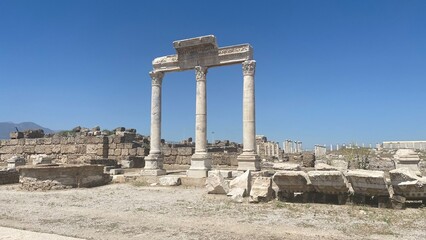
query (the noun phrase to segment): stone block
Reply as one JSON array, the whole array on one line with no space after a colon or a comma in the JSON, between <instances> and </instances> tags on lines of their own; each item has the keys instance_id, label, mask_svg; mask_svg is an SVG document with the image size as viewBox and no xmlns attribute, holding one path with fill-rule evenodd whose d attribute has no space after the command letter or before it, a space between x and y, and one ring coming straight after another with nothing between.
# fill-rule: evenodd
<instances>
[{"instance_id":1,"label":"stone block","mask_svg":"<svg viewBox=\"0 0 426 240\"><path fill-rule=\"evenodd\" d=\"M360 169L358 170L350 170L345 174L347 179L350 183L355 194L367 196L377 196L375 197L384 196L390 196L388 185L386 181L385 176L383 171L378 171L364 170Z\"/></svg>"},{"instance_id":2,"label":"stone block","mask_svg":"<svg viewBox=\"0 0 426 240\"><path fill-rule=\"evenodd\" d=\"M51 154L52 152L52 147L49 145L36 145L34 148L35 153L38 154Z\"/></svg>"},{"instance_id":3,"label":"stone block","mask_svg":"<svg viewBox=\"0 0 426 240\"><path fill-rule=\"evenodd\" d=\"M114 169L110 169L110 174L113 175L117 175L124 174L124 169L118 168L112 168Z\"/></svg>"},{"instance_id":4,"label":"stone block","mask_svg":"<svg viewBox=\"0 0 426 240\"><path fill-rule=\"evenodd\" d=\"M252 181L251 170L247 170L247 171L243 173L243 174L230 181L229 187L232 193L231 196L235 193L234 189L243 189L245 193L243 196L244 197L250 194L251 186ZM238 190L237 190L238 192L240 191Z\"/></svg>"},{"instance_id":5,"label":"stone block","mask_svg":"<svg viewBox=\"0 0 426 240\"><path fill-rule=\"evenodd\" d=\"M232 171L228 170L213 170L211 171L209 171L208 174L210 174L212 172L214 174L215 171L220 171L221 175L225 178L232 178Z\"/></svg>"},{"instance_id":6,"label":"stone block","mask_svg":"<svg viewBox=\"0 0 426 240\"><path fill-rule=\"evenodd\" d=\"M308 175L312 185L317 192L327 194L345 194L349 192L349 187L348 182L344 175L339 171L309 171Z\"/></svg>"},{"instance_id":7,"label":"stone block","mask_svg":"<svg viewBox=\"0 0 426 240\"><path fill-rule=\"evenodd\" d=\"M243 201L244 196L247 196L247 191L245 189L241 188L233 188L235 189L231 189L229 193L226 195L231 196L232 201L238 203L242 203Z\"/></svg>"},{"instance_id":8,"label":"stone block","mask_svg":"<svg viewBox=\"0 0 426 240\"><path fill-rule=\"evenodd\" d=\"M61 145L52 145L52 149L51 147L52 151L52 153L56 154L61 153Z\"/></svg>"},{"instance_id":9,"label":"stone block","mask_svg":"<svg viewBox=\"0 0 426 240\"><path fill-rule=\"evenodd\" d=\"M124 156L128 156L129 154L129 149L123 148L121 151L121 155Z\"/></svg>"},{"instance_id":10,"label":"stone block","mask_svg":"<svg viewBox=\"0 0 426 240\"><path fill-rule=\"evenodd\" d=\"M132 168L134 167L134 163L133 160L121 160L121 163L120 161L122 168Z\"/></svg>"},{"instance_id":11,"label":"stone block","mask_svg":"<svg viewBox=\"0 0 426 240\"><path fill-rule=\"evenodd\" d=\"M142 147L138 147L137 150L137 155L139 156L143 156L147 155L146 150L146 149Z\"/></svg>"},{"instance_id":12,"label":"stone block","mask_svg":"<svg viewBox=\"0 0 426 240\"><path fill-rule=\"evenodd\" d=\"M280 170L293 171L300 171L301 169L300 165L296 163L283 163L277 162L279 163L273 163L273 164L272 168L276 170Z\"/></svg>"},{"instance_id":13,"label":"stone block","mask_svg":"<svg viewBox=\"0 0 426 240\"><path fill-rule=\"evenodd\" d=\"M288 193L301 192L310 192L314 191L314 189L309 178L308 174L302 171L277 171L272 178L275 183L278 187L280 191Z\"/></svg>"},{"instance_id":14,"label":"stone block","mask_svg":"<svg viewBox=\"0 0 426 240\"><path fill-rule=\"evenodd\" d=\"M126 179L124 175L113 175L112 178L112 182L115 183L125 183L126 181Z\"/></svg>"},{"instance_id":15,"label":"stone block","mask_svg":"<svg viewBox=\"0 0 426 240\"><path fill-rule=\"evenodd\" d=\"M77 146L75 145L61 145L61 153L64 154L76 153L77 151Z\"/></svg>"},{"instance_id":16,"label":"stone block","mask_svg":"<svg viewBox=\"0 0 426 240\"><path fill-rule=\"evenodd\" d=\"M159 179L160 185L165 186L176 186L181 185L181 180L179 176L164 176Z\"/></svg>"},{"instance_id":17,"label":"stone block","mask_svg":"<svg viewBox=\"0 0 426 240\"><path fill-rule=\"evenodd\" d=\"M129 149L131 149L139 147L139 144L133 143L124 143L124 148Z\"/></svg>"},{"instance_id":18,"label":"stone block","mask_svg":"<svg viewBox=\"0 0 426 240\"><path fill-rule=\"evenodd\" d=\"M171 152L171 148L163 148L162 151L163 155L166 156L170 156L172 151Z\"/></svg>"},{"instance_id":19,"label":"stone block","mask_svg":"<svg viewBox=\"0 0 426 240\"><path fill-rule=\"evenodd\" d=\"M346 160L335 159L330 161L330 165L336 168L337 170L344 171L348 169L348 162L344 161Z\"/></svg>"},{"instance_id":20,"label":"stone block","mask_svg":"<svg viewBox=\"0 0 426 240\"><path fill-rule=\"evenodd\" d=\"M269 177L260 177L256 178L251 189L250 194L249 202L253 203L262 202L266 202L272 200L273 198L272 179Z\"/></svg>"},{"instance_id":21,"label":"stone block","mask_svg":"<svg viewBox=\"0 0 426 240\"><path fill-rule=\"evenodd\" d=\"M128 152L130 156L136 156L137 154L137 149L135 148L131 149L128 149Z\"/></svg>"},{"instance_id":22,"label":"stone block","mask_svg":"<svg viewBox=\"0 0 426 240\"><path fill-rule=\"evenodd\" d=\"M39 154L37 155L32 155L30 158L33 165L46 164L51 164L53 159L47 155L45 154Z\"/></svg>"},{"instance_id":23,"label":"stone block","mask_svg":"<svg viewBox=\"0 0 426 240\"><path fill-rule=\"evenodd\" d=\"M89 154L96 154L98 149L99 149L99 146L101 145L95 144L86 144L86 153Z\"/></svg>"},{"instance_id":24,"label":"stone block","mask_svg":"<svg viewBox=\"0 0 426 240\"><path fill-rule=\"evenodd\" d=\"M338 170L338 169L330 165L323 163L317 163L316 161L315 166L315 170L320 171L328 171L332 170L334 171Z\"/></svg>"},{"instance_id":25,"label":"stone block","mask_svg":"<svg viewBox=\"0 0 426 240\"><path fill-rule=\"evenodd\" d=\"M390 177L392 186L395 194L410 200L415 200L426 199L426 177L421 177L417 176L413 170L408 168L399 168L393 170L389 172Z\"/></svg>"},{"instance_id":26,"label":"stone block","mask_svg":"<svg viewBox=\"0 0 426 240\"><path fill-rule=\"evenodd\" d=\"M235 170L231 172L232 176L233 177L237 177L242 175L243 173L244 175L244 171L241 171Z\"/></svg>"},{"instance_id":27,"label":"stone block","mask_svg":"<svg viewBox=\"0 0 426 240\"><path fill-rule=\"evenodd\" d=\"M25 159L21 157L17 156L15 156L11 157L11 158L7 160L7 168L10 169L15 169L16 167L25 165L26 163Z\"/></svg>"},{"instance_id":28,"label":"stone block","mask_svg":"<svg viewBox=\"0 0 426 240\"><path fill-rule=\"evenodd\" d=\"M121 149L115 149L114 154L116 156L121 156Z\"/></svg>"},{"instance_id":29,"label":"stone block","mask_svg":"<svg viewBox=\"0 0 426 240\"><path fill-rule=\"evenodd\" d=\"M206 180L206 187L209 194L226 194L229 192L229 188L228 184L220 173L220 171L216 170L217 171L212 171L209 175Z\"/></svg>"},{"instance_id":30,"label":"stone block","mask_svg":"<svg viewBox=\"0 0 426 240\"><path fill-rule=\"evenodd\" d=\"M193 154L192 149L192 147L179 147L177 151L178 151L178 155L185 156L189 156Z\"/></svg>"}]
</instances>

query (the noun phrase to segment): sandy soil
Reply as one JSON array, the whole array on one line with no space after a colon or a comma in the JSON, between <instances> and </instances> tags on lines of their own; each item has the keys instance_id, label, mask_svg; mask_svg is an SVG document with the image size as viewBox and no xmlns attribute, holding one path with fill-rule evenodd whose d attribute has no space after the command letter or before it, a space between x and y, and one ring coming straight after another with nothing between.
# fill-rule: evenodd
<instances>
[{"instance_id":1,"label":"sandy soil","mask_svg":"<svg viewBox=\"0 0 426 240\"><path fill-rule=\"evenodd\" d=\"M234 203L224 195L208 195L203 188L138 186L137 184L112 184L106 186L88 189L77 189L43 192L33 192L19 191L17 185L0 186L0 226L88 239L421 239L426 239L426 208L409 208L403 210L380 209L367 206L286 203L275 201L260 204Z\"/></svg>"}]
</instances>

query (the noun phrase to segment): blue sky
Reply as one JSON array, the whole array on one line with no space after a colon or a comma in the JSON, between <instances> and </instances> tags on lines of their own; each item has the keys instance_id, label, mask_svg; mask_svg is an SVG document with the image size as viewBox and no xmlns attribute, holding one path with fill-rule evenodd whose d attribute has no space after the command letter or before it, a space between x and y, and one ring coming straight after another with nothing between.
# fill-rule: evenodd
<instances>
[{"instance_id":1,"label":"blue sky","mask_svg":"<svg viewBox=\"0 0 426 240\"><path fill-rule=\"evenodd\" d=\"M358 143L372 144L386 140L426 140L425 92L426 86L426 1L232 1L51 1L32 1L0 0L0 121L32 121L52 129L70 129L78 125L89 127L98 125L109 130L119 126L136 128L140 134L149 135L151 82L148 73L152 68L151 62L156 57L175 53L171 42L176 40L211 34L216 35L219 47L249 42L254 47L254 57L257 62L256 75L256 104L257 134L262 134L275 141L290 139L303 141L305 147L310 148L315 144ZM209 69L207 77L208 115L208 139L227 139L242 142L242 71L240 65ZM163 83L163 139L180 140L194 135L195 107L195 75L193 71L166 74Z\"/></svg>"}]
</instances>

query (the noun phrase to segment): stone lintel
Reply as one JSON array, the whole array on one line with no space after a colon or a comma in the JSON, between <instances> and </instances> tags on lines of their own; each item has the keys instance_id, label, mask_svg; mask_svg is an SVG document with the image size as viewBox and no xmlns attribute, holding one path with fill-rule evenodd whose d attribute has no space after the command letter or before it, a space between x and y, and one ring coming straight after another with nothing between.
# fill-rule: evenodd
<instances>
[{"instance_id":1,"label":"stone lintel","mask_svg":"<svg viewBox=\"0 0 426 240\"><path fill-rule=\"evenodd\" d=\"M206 45L199 47L191 47L183 48L178 54L165 56L156 58L152 61L153 67L153 71L168 72L181 71L193 69L197 66L212 67L236 64L240 64L245 61L253 59L253 48L248 44L242 44L240 45L230 46L219 48L213 48Z\"/></svg>"},{"instance_id":2,"label":"stone lintel","mask_svg":"<svg viewBox=\"0 0 426 240\"><path fill-rule=\"evenodd\" d=\"M200 46L210 46L214 48L217 48L217 44L216 39L214 35L206 35L208 36L203 36L187 39L174 41L173 44L174 48L179 52L180 49L189 48Z\"/></svg>"}]
</instances>

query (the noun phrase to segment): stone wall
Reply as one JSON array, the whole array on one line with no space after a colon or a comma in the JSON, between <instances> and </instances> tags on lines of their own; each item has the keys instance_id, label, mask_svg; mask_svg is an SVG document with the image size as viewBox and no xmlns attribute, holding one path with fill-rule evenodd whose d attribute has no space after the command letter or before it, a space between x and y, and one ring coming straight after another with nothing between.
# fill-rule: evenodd
<instances>
[{"instance_id":1,"label":"stone wall","mask_svg":"<svg viewBox=\"0 0 426 240\"><path fill-rule=\"evenodd\" d=\"M195 151L195 146L192 144L162 144L162 150L164 157L164 164L191 165L191 158ZM211 155L213 165L219 165L236 166L238 165L237 158L238 155L241 154L241 149L237 147L233 146L223 146L219 147L209 147L208 151Z\"/></svg>"},{"instance_id":2,"label":"stone wall","mask_svg":"<svg viewBox=\"0 0 426 240\"><path fill-rule=\"evenodd\" d=\"M42 190L61 189L73 187L93 187L106 184L111 180L109 174L104 174L104 166L100 165L68 165L66 166L25 166L19 168L20 180L22 189L33 191L38 190Z\"/></svg>"},{"instance_id":3,"label":"stone wall","mask_svg":"<svg viewBox=\"0 0 426 240\"><path fill-rule=\"evenodd\" d=\"M18 183L19 181L19 173L15 170L0 170L0 185L5 184Z\"/></svg>"},{"instance_id":4,"label":"stone wall","mask_svg":"<svg viewBox=\"0 0 426 240\"><path fill-rule=\"evenodd\" d=\"M45 154L52 158L58 163L77 164L88 163L90 159L97 159L106 158L120 160L130 157L141 156L145 156L148 150L143 143L134 142L135 135L131 135L91 136L79 136L65 137L57 135L50 137L32 139L24 138L20 139L0 140L0 162L4 162L8 159L15 155L23 156L29 163L31 155Z\"/></svg>"}]
</instances>

